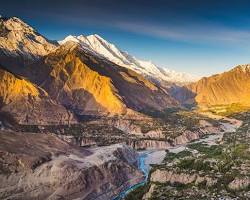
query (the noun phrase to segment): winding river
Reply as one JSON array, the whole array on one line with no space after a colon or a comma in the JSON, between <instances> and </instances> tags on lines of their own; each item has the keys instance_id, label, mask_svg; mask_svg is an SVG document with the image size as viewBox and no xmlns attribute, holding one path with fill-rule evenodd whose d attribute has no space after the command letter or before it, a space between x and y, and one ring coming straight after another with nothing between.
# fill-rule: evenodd
<instances>
[{"instance_id":1,"label":"winding river","mask_svg":"<svg viewBox=\"0 0 250 200\"><path fill-rule=\"evenodd\" d=\"M146 150L144 151L139 151L139 158L138 156L139 162L139 168L144 174L144 179L143 181L128 188L124 191L122 192L115 198L112 200L122 200L128 193L137 188L140 186L144 185L147 182L148 176L150 169L150 165L153 164L158 164L162 162L165 156L166 152L165 150Z\"/></svg>"}]
</instances>

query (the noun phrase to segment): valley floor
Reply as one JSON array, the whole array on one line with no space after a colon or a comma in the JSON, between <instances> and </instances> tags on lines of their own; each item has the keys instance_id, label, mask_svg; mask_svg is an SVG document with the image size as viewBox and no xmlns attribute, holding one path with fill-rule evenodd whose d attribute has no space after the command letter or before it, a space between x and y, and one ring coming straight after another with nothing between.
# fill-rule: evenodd
<instances>
[{"instance_id":1,"label":"valley floor","mask_svg":"<svg viewBox=\"0 0 250 200\"><path fill-rule=\"evenodd\" d=\"M223 117L219 117L214 115L209 117L215 117L223 123L226 128L226 131L220 135L213 136L209 136L210 140L206 138L190 143L186 145L171 149L170 148L162 164L154 165L152 169L151 169L147 184L130 193L127 197L127 199L184 199L188 200L195 199L250 199L250 156L249 158L250 149L249 120L249 113L241 113L233 116L235 119Z\"/></svg>"},{"instance_id":2,"label":"valley floor","mask_svg":"<svg viewBox=\"0 0 250 200\"><path fill-rule=\"evenodd\" d=\"M62 196L66 199L79 198L87 200L96 199L110 199L114 198L121 199L125 197L135 199L160 197L154 194L161 185L164 189L167 183L165 174L159 176L163 183L152 178L160 170L166 171L169 166L172 170L176 163L175 156L182 158L200 155L188 145L198 145L202 142L215 147L217 141L221 141L225 132L235 131L236 127L240 125L240 121L225 118L215 119L194 112L178 111L169 111L159 116L147 117L142 119L110 118L86 121L78 124L69 125L33 126L29 125L14 126L10 132L5 126L0 133L1 144L0 175L1 180L0 190L2 199L57 199ZM142 196L134 198L134 190ZM165 191L158 194L164 199ZM191 144L186 144L191 141L196 141ZM138 155L135 150L139 151Z\"/></svg>"}]
</instances>

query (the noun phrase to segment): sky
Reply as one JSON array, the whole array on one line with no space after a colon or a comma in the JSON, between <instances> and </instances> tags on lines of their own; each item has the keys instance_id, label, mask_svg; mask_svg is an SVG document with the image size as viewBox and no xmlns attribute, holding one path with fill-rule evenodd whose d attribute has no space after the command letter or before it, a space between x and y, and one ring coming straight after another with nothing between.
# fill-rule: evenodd
<instances>
[{"instance_id":1,"label":"sky","mask_svg":"<svg viewBox=\"0 0 250 200\"><path fill-rule=\"evenodd\" d=\"M54 40L61 40L68 35L80 35L99 34L99 35L120 48L141 59L150 60L158 66L189 73L196 76L206 76L228 70L236 65L250 63L250 1L244 0L153 0L150 1L146 0L0 0L0 15L7 17L17 16L32 26L40 33L49 39Z\"/></svg>"}]
</instances>

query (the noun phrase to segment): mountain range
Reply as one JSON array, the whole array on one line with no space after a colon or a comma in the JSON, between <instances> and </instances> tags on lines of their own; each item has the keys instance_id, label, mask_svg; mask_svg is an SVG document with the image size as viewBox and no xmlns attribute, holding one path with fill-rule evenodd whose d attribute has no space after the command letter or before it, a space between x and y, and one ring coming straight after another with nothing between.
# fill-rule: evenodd
<instances>
[{"instance_id":1,"label":"mountain range","mask_svg":"<svg viewBox=\"0 0 250 200\"><path fill-rule=\"evenodd\" d=\"M168 92L150 80L130 69L123 67L112 62L99 54L79 43L74 41L68 41L60 45L56 42L52 42L40 34L31 27L18 18L14 17L12 18L1 18L1 26L0 53L0 63L3 74L7 74L6 79L2 81L3 86L1 87L2 109L14 102L21 105L21 102L32 97L37 97L35 102L50 101L55 106L62 106L65 110L69 119L75 114L82 115L129 114L133 114L139 111L149 109L162 110L168 107L177 106L178 102L168 94ZM28 116L23 115L26 120L18 120L17 113L14 108L8 110L15 118L19 122L34 123L29 120L36 120L36 123L42 123L51 122L48 118L41 120L42 113L47 113L47 104L40 105L38 110L23 106L25 113L29 113ZM61 117L63 116L60 112L58 116L54 118L55 121L62 122ZM15 90L10 90L10 84L13 80L19 84L14 84ZM16 93L20 94L17 99L11 92ZM35 103L30 101L31 106L35 108ZM53 113L53 108L49 110ZM44 91L42 93L37 91Z\"/></svg>"},{"instance_id":2,"label":"mountain range","mask_svg":"<svg viewBox=\"0 0 250 200\"><path fill-rule=\"evenodd\" d=\"M151 110L162 111L168 108L184 106L188 104L200 106L238 103L249 106L250 74L249 65L242 65L224 73L203 78L198 81L190 75L158 67L151 62L138 59L121 50L98 35L81 36L69 36L58 42L47 39L30 26L17 17L10 18L0 18L0 89L0 103L1 116L10 115L15 122L25 124L76 123L78 115L93 115L98 116L113 115L137 115Z\"/></svg>"},{"instance_id":3,"label":"mountain range","mask_svg":"<svg viewBox=\"0 0 250 200\"><path fill-rule=\"evenodd\" d=\"M69 41L73 41L82 45L83 47L91 50L99 56L103 56L105 58L118 65L132 70L136 72L153 81L157 82L164 81L172 83L177 83L181 84L193 82L197 80L197 77L191 76L190 74L179 72L165 68L158 67L150 61L140 60L135 57L128 54L128 53L117 48L114 44L110 43L97 34L86 36L81 35L79 36L71 36L71 35L67 37L63 40L58 43L63 44Z\"/></svg>"}]
</instances>

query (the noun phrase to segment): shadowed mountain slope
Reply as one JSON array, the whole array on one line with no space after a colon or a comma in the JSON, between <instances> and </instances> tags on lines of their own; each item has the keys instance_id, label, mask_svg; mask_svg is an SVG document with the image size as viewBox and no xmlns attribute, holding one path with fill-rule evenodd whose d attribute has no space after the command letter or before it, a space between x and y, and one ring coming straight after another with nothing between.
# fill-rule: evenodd
<instances>
[{"instance_id":1,"label":"shadowed mountain slope","mask_svg":"<svg viewBox=\"0 0 250 200\"><path fill-rule=\"evenodd\" d=\"M78 113L94 113L98 114L102 113L121 114L128 113L130 109L138 111L149 109L162 110L168 107L176 106L177 104L175 100L163 90L133 71L119 66L105 59L95 55L90 51L79 44L74 42L68 42L61 46L54 52L50 54L40 61L30 66L28 77L47 91L52 98L57 100L67 107L68 107L74 110Z\"/></svg>"},{"instance_id":2,"label":"shadowed mountain slope","mask_svg":"<svg viewBox=\"0 0 250 200\"><path fill-rule=\"evenodd\" d=\"M8 115L12 118L15 123L22 124L66 124L75 122L73 115L62 106L52 100L44 90L38 87L32 83L22 78L12 74L3 68L0 67L0 114L3 121Z\"/></svg>"}]
</instances>

